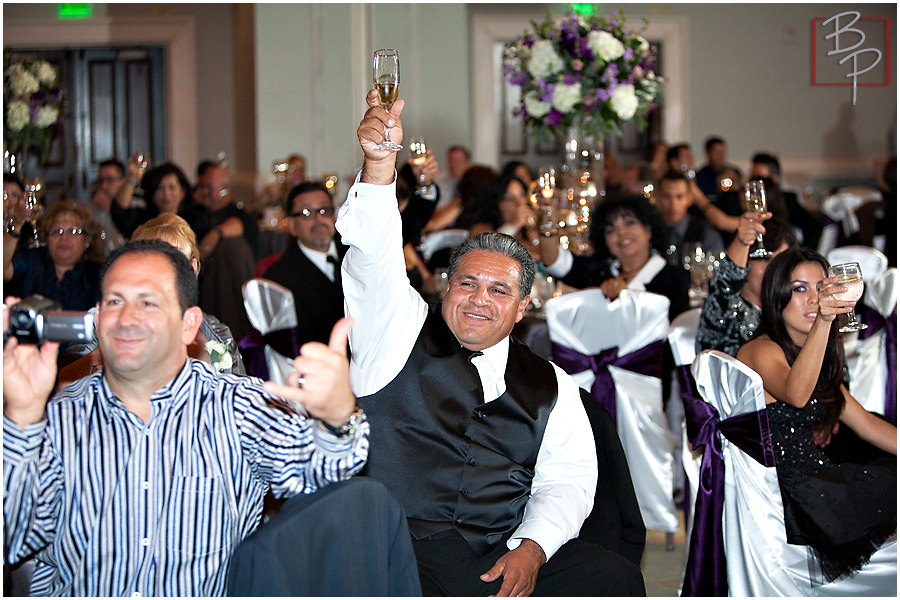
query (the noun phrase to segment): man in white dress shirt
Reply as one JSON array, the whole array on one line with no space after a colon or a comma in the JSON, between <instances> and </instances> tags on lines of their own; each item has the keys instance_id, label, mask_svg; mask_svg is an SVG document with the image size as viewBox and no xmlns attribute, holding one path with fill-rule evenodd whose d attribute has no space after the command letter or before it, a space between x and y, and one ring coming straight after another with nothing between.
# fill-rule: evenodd
<instances>
[{"instance_id":1,"label":"man in white dress shirt","mask_svg":"<svg viewBox=\"0 0 900 600\"><path fill-rule=\"evenodd\" d=\"M538 357L508 335L527 307L535 266L526 249L504 234L485 234L469 240L453 257L448 291L440 310L432 310L409 285L402 255L401 226L395 194L395 153L375 148L389 128L392 141L402 140L401 99L388 114L379 106L373 90L366 97L370 107L357 130L366 163L339 212L337 228L349 249L343 264L343 282L347 314L353 316L351 382L366 410L372 427L369 475L384 482L406 508L425 595L471 596L476 595L644 595L643 579L637 567L622 557L575 538L591 508L598 476L593 436L575 382L559 368Z\"/></svg>"}]
</instances>

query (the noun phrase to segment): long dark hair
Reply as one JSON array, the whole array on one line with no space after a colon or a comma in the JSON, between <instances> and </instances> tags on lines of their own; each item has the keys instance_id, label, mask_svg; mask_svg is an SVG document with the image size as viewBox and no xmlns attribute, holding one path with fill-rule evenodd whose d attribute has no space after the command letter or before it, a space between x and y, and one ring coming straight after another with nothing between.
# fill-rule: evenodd
<instances>
[{"instance_id":1,"label":"long dark hair","mask_svg":"<svg viewBox=\"0 0 900 600\"><path fill-rule=\"evenodd\" d=\"M182 197L176 210L178 212L185 208L186 200L189 196L191 192L191 186L184 172L176 165L170 162L166 162L154 167L145 174L141 182L142 187L144 191L144 197L148 207L152 207L153 216L159 215L159 208L156 206L154 198L156 191L162 182L163 178L171 174L175 175L183 191Z\"/></svg>"},{"instance_id":2,"label":"long dark hair","mask_svg":"<svg viewBox=\"0 0 900 600\"><path fill-rule=\"evenodd\" d=\"M827 272L828 262L821 254L802 246L794 246L777 255L769 264L763 277L761 295L761 310L760 333L766 334L781 347L789 365L793 364L801 349L790 338L782 314L792 295L792 273L799 264L807 262L817 263ZM845 359L842 342L838 330L838 320L836 317L832 322L823 362L813 394L825 408L827 421L833 423L837 421L843 408L845 399L840 389L843 380L845 368Z\"/></svg>"}]
</instances>

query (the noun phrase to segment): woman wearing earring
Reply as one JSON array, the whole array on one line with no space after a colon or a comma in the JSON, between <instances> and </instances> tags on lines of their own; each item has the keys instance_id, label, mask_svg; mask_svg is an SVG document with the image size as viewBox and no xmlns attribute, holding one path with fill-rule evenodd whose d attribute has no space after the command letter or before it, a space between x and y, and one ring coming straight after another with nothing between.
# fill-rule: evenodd
<instances>
[{"instance_id":1,"label":"woman wearing earring","mask_svg":"<svg viewBox=\"0 0 900 600\"><path fill-rule=\"evenodd\" d=\"M99 271L104 259L104 242L101 236L101 229L92 218L89 206L73 200L64 200L53 204L42 216L38 226L40 239L46 244L37 248L24 248L8 254L4 248L4 295L12 295L23 298L36 293L59 302L64 310L87 310L95 305L100 295Z\"/></svg>"},{"instance_id":2,"label":"woman wearing earring","mask_svg":"<svg viewBox=\"0 0 900 600\"><path fill-rule=\"evenodd\" d=\"M846 365L835 316L851 311L856 302L835 299L835 295L847 290L833 277L826 277L827 261L815 251L796 246L779 254L770 263L763 276L760 335L740 348L736 358L754 369L763 379L788 542L809 547L821 573L812 572L815 582L828 582L850 574L864 566L885 540L896 533L896 468L897 428L865 410L842 383ZM858 462L834 462L816 443L817 431L830 430L839 420L867 442L886 452L886 456L863 465Z\"/></svg>"}]
</instances>

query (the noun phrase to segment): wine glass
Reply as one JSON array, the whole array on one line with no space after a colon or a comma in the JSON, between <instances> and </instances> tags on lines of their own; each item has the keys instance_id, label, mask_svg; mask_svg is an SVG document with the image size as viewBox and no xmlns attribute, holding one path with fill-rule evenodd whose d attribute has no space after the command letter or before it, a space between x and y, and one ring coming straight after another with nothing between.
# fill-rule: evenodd
<instances>
[{"instance_id":1,"label":"wine glass","mask_svg":"<svg viewBox=\"0 0 900 600\"><path fill-rule=\"evenodd\" d=\"M427 151L427 147L424 138L417 136L410 139L410 151L412 163L418 167L423 168L427 159L426 155ZM425 183L426 177L423 170L418 177L418 185L417 194L421 196L428 194L430 188Z\"/></svg>"},{"instance_id":2,"label":"wine glass","mask_svg":"<svg viewBox=\"0 0 900 600\"><path fill-rule=\"evenodd\" d=\"M554 212L554 200L556 193L556 183L557 173L555 167L547 165L540 167L538 173L536 196L541 219L539 228L542 235L546 237L552 237L558 233L558 228Z\"/></svg>"},{"instance_id":3,"label":"wine glass","mask_svg":"<svg viewBox=\"0 0 900 600\"><path fill-rule=\"evenodd\" d=\"M767 202L765 186L764 182L759 179L752 179L746 184L745 191L746 210L761 215L765 215L767 211ZM763 235L759 233L749 253L749 257L757 259L762 258L767 258L772 254L763 247Z\"/></svg>"},{"instance_id":4,"label":"wine glass","mask_svg":"<svg viewBox=\"0 0 900 600\"><path fill-rule=\"evenodd\" d=\"M399 56L397 51L392 49L380 49L375 51L373 62L373 83L378 93L380 103L385 110L389 112L399 93ZM385 130L385 141L376 145L375 149L386 149L394 151L400 150L403 146L393 143L389 138L389 130Z\"/></svg>"},{"instance_id":5,"label":"wine glass","mask_svg":"<svg viewBox=\"0 0 900 600\"><path fill-rule=\"evenodd\" d=\"M141 152L137 152L133 155L132 159L135 164L137 168L136 173L136 177L138 181L141 181L149 165L149 157L145 153Z\"/></svg>"},{"instance_id":6,"label":"wine glass","mask_svg":"<svg viewBox=\"0 0 900 600\"><path fill-rule=\"evenodd\" d=\"M835 299L846 301L856 301L862 296L864 288L863 279L859 263L853 262L834 265L830 266L827 271L828 277L838 277L838 284L847 287L847 291L838 293L833 295ZM847 314L848 323L839 328L840 333L845 333L864 330L868 326L857 321L855 312L852 308Z\"/></svg>"},{"instance_id":7,"label":"wine glass","mask_svg":"<svg viewBox=\"0 0 900 600\"><path fill-rule=\"evenodd\" d=\"M25 219L31 224L32 232L32 238L27 245L31 248L38 248L43 246L39 238L38 228L38 224L43 208L38 199L38 192L42 186L41 180L36 180L25 185Z\"/></svg>"}]
</instances>

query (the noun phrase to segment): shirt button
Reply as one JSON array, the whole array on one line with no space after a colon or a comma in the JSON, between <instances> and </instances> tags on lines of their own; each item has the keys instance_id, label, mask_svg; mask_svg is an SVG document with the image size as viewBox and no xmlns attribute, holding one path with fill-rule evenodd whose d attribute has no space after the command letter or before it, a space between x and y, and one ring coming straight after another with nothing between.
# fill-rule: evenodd
<instances>
[{"instance_id":1,"label":"shirt button","mask_svg":"<svg viewBox=\"0 0 900 600\"><path fill-rule=\"evenodd\" d=\"M142 595L138 592L133 592L132 595L134 597L139 597Z\"/></svg>"},{"instance_id":2,"label":"shirt button","mask_svg":"<svg viewBox=\"0 0 900 600\"><path fill-rule=\"evenodd\" d=\"M462 518L458 517L455 519L455 523L458 525L462 524L463 521Z\"/></svg>"},{"instance_id":3,"label":"shirt button","mask_svg":"<svg viewBox=\"0 0 900 600\"><path fill-rule=\"evenodd\" d=\"M476 463L476 459L473 457L469 457L466 462L467 462L468 465L473 465Z\"/></svg>"},{"instance_id":4,"label":"shirt button","mask_svg":"<svg viewBox=\"0 0 900 600\"><path fill-rule=\"evenodd\" d=\"M146 537L141 540L141 545L146 547L150 545L150 541L148 537L147 539Z\"/></svg>"},{"instance_id":5,"label":"shirt button","mask_svg":"<svg viewBox=\"0 0 900 600\"><path fill-rule=\"evenodd\" d=\"M467 496L469 492L468 488L465 487L461 489L460 492L462 495Z\"/></svg>"},{"instance_id":6,"label":"shirt button","mask_svg":"<svg viewBox=\"0 0 900 600\"><path fill-rule=\"evenodd\" d=\"M142 488L145 490L149 489L150 488L150 484L149 481L144 481L142 484Z\"/></svg>"}]
</instances>

